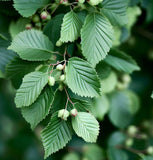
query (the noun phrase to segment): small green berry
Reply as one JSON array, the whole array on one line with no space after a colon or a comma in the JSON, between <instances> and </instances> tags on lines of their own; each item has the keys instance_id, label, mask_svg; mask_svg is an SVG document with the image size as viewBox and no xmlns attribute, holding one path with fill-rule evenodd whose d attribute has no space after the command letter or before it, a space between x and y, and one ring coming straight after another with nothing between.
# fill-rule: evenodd
<instances>
[{"instance_id":1,"label":"small green berry","mask_svg":"<svg viewBox=\"0 0 153 160\"><path fill-rule=\"evenodd\" d=\"M48 83L50 86L54 86L55 84L55 78L51 76L50 75L48 82Z\"/></svg>"},{"instance_id":2,"label":"small green berry","mask_svg":"<svg viewBox=\"0 0 153 160\"><path fill-rule=\"evenodd\" d=\"M48 12L44 11L43 11L40 16L42 18L40 19L46 20L48 15Z\"/></svg>"},{"instance_id":3,"label":"small green berry","mask_svg":"<svg viewBox=\"0 0 153 160\"><path fill-rule=\"evenodd\" d=\"M78 0L78 2L82 4L85 3L85 0Z\"/></svg>"},{"instance_id":4,"label":"small green berry","mask_svg":"<svg viewBox=\"0 0 153 160\"><path fill-rule=\"evenodd\" d=\"M149 146L146 151L148 151L146 152L150 155L153 155L153 146Z\"/></svg>"},{"instance_id":5,"label":"small green berry","mask_svg":"<svg viewBox=\"0 0 153 160\"><path fill-rule=\"evenodd\" d=\"M36 28L39 28L37 29L41 28L42 24L39 22L37 23L35 23Z\"/></svg>"},{"instance_id":6,"label":"small green berry","mask_svg":"<svg viewBox=\"0 0 153 160\"><path fill-rule=\"evenodd\" d=\"M124 83L126 83L127 84L131 82L131 78L128 74L124 74L122 77L123 84Z\"/></svg>"},{"instance_id":7,"label":"small green berry","mask_svg":"<svg viewBox=\"0 0 153 160\"><path fill-rule=\"evenodd\" d=\"M57 65L56 69L60 71L63 70L64 66L62 64L58 64L60 65Z\"/></svg>"},{"instance_id":8,"label":"small green berry","mask_svg":"<svg viewBox=\"0 0 153 160\"><path fill-rule=\"evenodd\" d=\"M67 109L61 109L63 110L59 110L58 115L58 117L66 121L69 116L69 111L65 110Z\"/></svg>"},{"instance_id":9,"label":"small green berry","mask_svg":"<svg viewBox=\"0 0 153 160\"><path fill-rule=\"evenodd\" d=\"M125 142L125 144L127 147L131 147L132 146L134 141L133 140L132 138L128 138Z\"/></svg>"},{"instance_id":10,"label":"small green berry","mask_svg":"<svg viewBox=\"0 0 153 160\"><path fill-rule=\"evenodd\" d=\"M64 74L60 76L60 80L61 82L65 81L66 78Z\"/></svg>"},{"instance_id":11,"label":"small green berry","mask_svg":"<svg viewBox=\"0 0 153 160\"><path fill-rule=\"evenodd\" d=\"M40 19L38 15L34 15L32 19L33 22L36 23L40 21Z\"/></svg>"},{"instance_id":12,"label":"small green berry","mask_svg":"<svg viewBox=\"0 0 153 160\"><path fill-rule=\"evenodd\" d=\"M130 136L134 136L138 131L137 127L132 125L130 127L129 125L127 132Z\"/></svg>"},{"instance_id":13,"label":"small green berry","mask_svg":"<svg viewBox=\"0 0 153 160\"><path fill-rule=\"evenodd\" d=\"M32 24L26 24L25 28L28 30L31 30L32 28Z\"/></svg>"},{"instance_id":14,"label":"small green berry","mask_svg":"<svg viewBox=\"0 0 153 160\"><path fill-rule=\"evenodd\" d=\"M51 20L51 16L52 15L48 14L46 20L49 20L47 21Z\"/></svg>"},{"instance_id":15,"label":"small green berry","mask_svg":"<svg viewBox=\"0 0 153 160\"><path fill-rule=\"evenodd\" d=\"M78 111L76 109L72 109L70 112L70 113L72 117L76 117L78 115Z\"/></svg>"}]
</instances>

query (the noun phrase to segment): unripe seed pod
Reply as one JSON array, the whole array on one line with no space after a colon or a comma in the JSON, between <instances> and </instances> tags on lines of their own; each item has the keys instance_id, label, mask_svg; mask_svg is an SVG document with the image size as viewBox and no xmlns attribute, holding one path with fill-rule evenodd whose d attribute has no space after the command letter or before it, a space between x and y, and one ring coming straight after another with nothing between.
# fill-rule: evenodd
<instances>
[{"instance_id":1,"label":"unripe seed pod","mask_svg":"<svg viewBox=\"0 0 153 160\"><path fill-rule=\"evenodd\" d=\"M43 11L40 16L43 20L46 20L48 15L48 12L44 11Z\"/></svg>"},{"instance_id":2,"label":"unripe seed pod","mask_svg":"<svg viewBox=\"0 0 153 160\"><path fill-rule=\"evenodd\" d=\"M32 28L32 24L28 24L24 27L28 30L31 30Z\"/></svg>"},{"instance_id":3,"label":"unripe seed pod","mask_svg":"<svg viewBox=\"0 0 153 160\"><path fill-rule=\"evenodd\" d=\"M64 67L62 64L58 64L60 65L57 65L56 69L61 71L62 69L63 71Z\"/></svg>"},{"instance_id":4,"label":"unripe seed pod","mask_svg":"<svg viewBox=\"0 0 153 160\"><path fill-rule=\"evenodd\" d=\"M60 80L62 83L65 79L66 78L64 74L60 76Z\"/></svg>"},{"instance_id":5,"label":"unripe seed pod","mask_svg":"<svg viewBox=\"0 0 153 160\"><path fill-rule=\"evenodd\" d=\"M78 111L76 109L72 109L70 112L71 116L76 117L78 115Z\"/></svg>"},{"instance_id":6,"label":"unripe seed pod","mask_svg":"<svg viewBox=\"0 0 153 160\"><path fill-rule=\"evenodd\" d=\"M58 115L58 117L66 121L69 116L69 111L65 110L67 109L61 109L63 110L59 110Z\"/></svg>"},{"instance_id":7,"label":"unripe seed pod","mask_svg":"<svg viewBox=\"0 0 153 160\"><path fill-rule=\"evenodd\" d=\"M129 125L128 131L127 131L130 136L134 136L138 131L137 127L132 125L130 127Z\"/></svg>"},{"instance_id":8,"label":"unripe seed pod","mask_svg":"<svg viewBox=\"0 0 153 160\"><path fill-rule=\"evenodd\" d=\"M48 82L48 83L50 86L54 86L55 84L55 78L51 76L50 75Z\"/></svg>"},{"instance_id":9,"label":"unripe seed pod","mask_svg":"<svg viewBox=\"0 0 153 160\"><path fill-rule=\"evenodd\" d=\"M59 39L56 43L56 46L59 47L64 43L60 40Z\"/></svg>"},{"instance_id":10,"label":"unripe seed pod","mask_svg":"<svg viewBox=\"0 0 153 160\"><path fill-rule=\"evenodd\" d=\"M38 15L34 15L32 19L33 22L36 23L40 21L40 19Z\"/></svg>"},{"instance_id":11,"label":"unripe seed pod","mask_svg":"<svg viewBox=\"0 0 153 160\"><path fill-rule=\"evenodd\" d=\"M133 140L132 138L128 138L125 143L125 144L127 147L131 147L132 146L134 141Z\"/></svg>"},{"instance_id":12,"label":"unripe seed pod","mask_svg":"<svg viewBox=\"0 0 153 160\"><path fill-rule=\"evenodd\" d=\"M146 151L148 151L146 152L150 155L153 155L153 146L149 146Z\"/></svg>"}]
</instances>

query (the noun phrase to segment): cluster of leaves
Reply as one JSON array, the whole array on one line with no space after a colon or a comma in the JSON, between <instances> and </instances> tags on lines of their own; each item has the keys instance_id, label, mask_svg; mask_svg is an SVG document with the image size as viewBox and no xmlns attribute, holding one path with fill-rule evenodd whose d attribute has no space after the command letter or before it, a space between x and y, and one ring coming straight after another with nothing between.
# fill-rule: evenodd
<instances>
[{"instance_id":1,"label":"cluster of leaves","mask_svg":"<svg viewBox=\"0 0 153 160\"><path fill-rule=\"evenodd\" d=\"M21 109L22 114L26 121L30 123L32 130L42 121L47 117L51 117L47 126L42 130L41 135L42 140L45 150L45 158L62 148L71 140L74 132L81 137L87 142L96 142L99 132L99 124L97 120L102 121L107 113L110 120L114 126L123 129L127 127L132 121L134 116L139 108L139 100L135 93L129 90L128 86L131 80L129 74L140 69L134 59L116 47L126 40L130 34L130 31L136 20L137 16L141 14L141 10L137 6L131 7L128 0L107 0L99 1L96 5L84 1L78 2L73 1L45 0L15 0L8 3L14 7L16 11L12 11L12 16L17 15L16 10L19 13L17 21L10 22L2 16L2 26L0 32L0 58L0 77L6 78L10 79L13 85L17 90L15 101L16 107ZM126 160L127 158L126 154L119 149L114 150L111 146L109 150L110 160L114 157L119 156ZM48 21L44 20L40 20L42 11L53 17ZM112 147L119 144L110 142ZM72 113L75 108L77 112L74 116ZM40 27L36 27L38 22L41 24ZM30 28L25 27L30 23ZM69 117L69 112L71 112L72 117Z\"/></svg>"}]
</instances>

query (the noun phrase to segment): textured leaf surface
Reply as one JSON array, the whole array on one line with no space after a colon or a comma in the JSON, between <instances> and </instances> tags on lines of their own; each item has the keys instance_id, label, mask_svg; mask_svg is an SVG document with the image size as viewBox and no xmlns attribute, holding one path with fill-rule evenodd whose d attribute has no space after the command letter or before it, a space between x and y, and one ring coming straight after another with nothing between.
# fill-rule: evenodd
<instances>
[{"instance_id":1,"label":"textured leaf surface","mask_svg":"<svg viewBox=\"0 0 153 160\"><path fill-rule=\"evenodd\" d=\"M40 121L42 121L48 114L51 107L51 104L53 100L54 96L54 95L53 91L51 87L47 86L44 90L43 92L38 98L35 103L34 103L30 106L22 108L22 114L26 121L30 123L31 124L31 128L34 129Z\"/></svg>"},{"instance_id":2,"label":"textured leaf surface","mask_svg":"<svg viewBox=\"0 0 153 160\"><path fill-rule=\"evenodd\" d=\"M59 119L57 113L55 113L51 119L50 122L46 128L42 131L41 136L43 143L43 145L45 149L45 158L46 158L53 153L57 152L60 148L61 149L71 140L72 136L71 128L67 121L63 121L60 117Z\"/></svg>"},{"instance_id":3,"label":"textured leaf surface","mask_svg":"<svg viewBox=\"0 0 153 160\"><path fill-rule=\"evenodd\" d=\"M80 35L80 31L82 26L82 23L77 14L72 11L68 13L64 16L61 30L61 36L60 40L63 42L70 42L68 41L72 42L77 39Z\"/></svg>"},{"instance_id":4,"label":"textured leaf surface","mask_svg":"<svg viewBox=\"0 0 153 160\"><path fill-rule=\"evenodd\" d=\"M20 108L24 106L28 106L32 104L37 98L40 94L45 85L47 84L48 80L48 75L44 73L40 72L34 72L27 74L23 79L23 81L20 87L17 91L16 98L15 96L15 101L17 108Z\"/></svg>"},{"instance_id":5,"label":"textured leaf surface","mask_svg":"<svg viewBox=\"0 0 153 160\"><path fill-rule=\"evenodd\" d=\"M68 64L66 78L69 88L75 93L76 93L81 96L90 97L94 97L99 95L100 83L97 75L95 70L91 67L89 63L79 58L70 58Z\"/></svg>"},{"instance_id":6,"label":"textured leaf surface","mask_svg":"<svg viewBox=\"0 0 153 160\"><path fill-rule=\"evenodd\" d=\"M105 58L112 45L113 34L113 30L111 25L107 19L105 17L98 13L92 13L87 16L85 22L81 31L81 38L82 50L83 54L92 65L94 66L100 61Z\"/></svg>"},{"instance_id":7,"label":"textured leaf surface","mask_svg":"<svg viewBox=\"0 0 153 160\"><path fill-rule=\"evenodd\" d=\"M58 41L60 37L61 25L63 21L64 14L60 14L56 16L49 21L46 25L43 30L44 34L47 35L53 44L54 45L55 45L57 41Z\"/></svg>"},{"instance_id":8,"label":"textured leaf surface","mask_svg":"<svg viewBox=\"0 0 153 160\"><path fill-rule=\"evenodd\" d=\"M102 4L103 9L102 7L101 12L107 16L112 24L115 25L120 25L122 26L128 23L128 19L126 13L126 12L128 5L129 0L104 0Z\"/></svg>"},{"instance_id":9,"label":"textured leaf surface","mask_svg":"<svg viewBox=\"0 0 153 160\"><path fill-rule=\"evenodd\" d=\"M24 17L28 17L33 15L37 10L38 9L46 5L47 3L48 5L49 0L14 0L14 6L17 11Z\"/></svg>"},{"instance_id":10,"label":"textured leaf surface","mask_svg":"<svg viewBox=\"0 0 153 160\"><path fill-rule=\"evenodd\" d=\"M104 61L105 62L111 66L119 71L129 73L133 73L131 72L136 71L140 70L140 69L136 62L134 61L136 60L131 59L133 58L127 55L123 52L115 49L111 49L110 53L109 54Z\"/></svg>"},{"instance_id":11,"label":"textured leaf surface","mask_svg":"<svg viewBox=\"0 0 153 160\"><path fill-rule=\"evenodd\" d=\"M47 36L43 35L44 34L40 31L34 30L30 30L19 33L15 38L14 38L12 43L10 47L7 49L10 49L18 53L18 54L22 59L32 61L42 61L50 59L52 56L53 49L53 45L50 40L49 40Z\"/></svg>"},{"instance_id":12,"label":"textured leaf surface","mask_svg":"<svg viewBox=\"0 0 153 160\"><path fill-rule=\"evenodd\" d=\"M89 113L81 112L79 112L77 116L72 118L72 124L73 128L78 136L83 138L86 142L96 142L98 134L99 134L99 126L98 122L95 118L94 116Z\"/></svg>"},{"instance_id":13,"label":"textured leaf surface","mask_svg":"<svg viewBox=\"0 0 153 160\"><path fill-rule=\"evenodd\" d=\"M40 65L40 62L30 62L23 60L20 59L20 58L16 58L12 60L6 67L6 78L11 79L12 83L15 88L19 88L22 82L22 78L27 74L34 71L37 66Z\"/></svg>"},{"instance_id":14,"label":"textured leaf surface","mask_svg":"<svg viewBox=\"0 0 153 160\"><path fill-rule=\"evenodd\" d=\"M5 47L1 47L0 50L0 69L3 74L5 72L5 68L8 63L17 55L11 51L7 50Z\"/></svg>"}]
</instances>

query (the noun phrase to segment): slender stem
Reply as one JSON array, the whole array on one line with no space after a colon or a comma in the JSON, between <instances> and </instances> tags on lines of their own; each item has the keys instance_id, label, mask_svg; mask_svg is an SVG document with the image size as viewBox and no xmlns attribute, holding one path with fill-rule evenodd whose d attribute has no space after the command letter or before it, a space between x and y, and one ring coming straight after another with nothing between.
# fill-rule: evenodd
<instances>
[{"instance_id":1,"label":"slender stem","mask_svg":"<svg viewBox=\"0 0 153 160\"><path fill-rule=\"evenodd\" d=\"M51 13L51 15L57 10L60 4L60 2Z\"/></svg>"},{"instance_id":2,"label":"slender stem","mask_svg":"<svg viewBox=\"0 0 153 160\"><path fill-rule=\"evenodd\" d=\"M73 106L74 104L71 100L67 91L65 87L64 88L64 89L66 93L68 99Z\"/></svg>"},{"instance_id":3,"label":"slender stem","mask_svg":"<svg viewBox=\"0 0 153 160\"><path fill-rule=\"evenodd\" d=\"M116 145L116 148L128 150L127 151L137 154L141 154L140 153L146 154L146 151L144 150L139 150L127 147L122 145L118 145L117 147Z\"/></svg>"}]
</instances>

